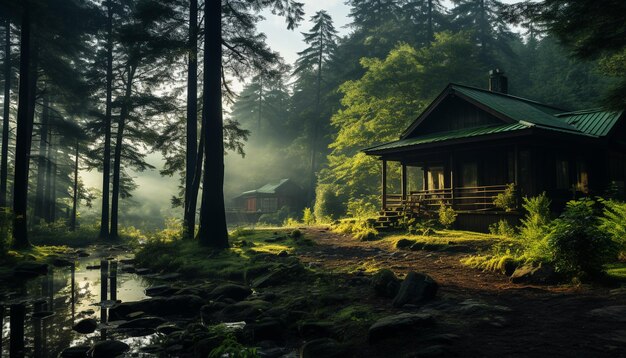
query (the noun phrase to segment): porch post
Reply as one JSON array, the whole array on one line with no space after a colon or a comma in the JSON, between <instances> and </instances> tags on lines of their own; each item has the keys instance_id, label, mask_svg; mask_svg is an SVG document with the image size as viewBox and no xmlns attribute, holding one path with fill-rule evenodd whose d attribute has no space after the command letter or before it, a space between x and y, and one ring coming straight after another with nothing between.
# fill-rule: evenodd
<instances>
[{"instance_id":1,"label":"porch post","mask_svg":"<svg viewBox=\"0 0 626 358\"><path fill-rule=\"evenodd\" d=\"M382 195L382 209L385 210L387 209L387 161L386 159L382 159L382 181L381 186L382 184L382 191L381 189Z\"/></svg>"},{"instance_id":2,"label":"porch post","mask_svg":"<svg viewBox=\"0 0 626 358\"><path fill-rule=\"evenodd\" d=\"M455 181L454 174L455 166L454 157L454 153L450 153L450 158L449 162L450 168L449 167L450 173L450 178L451 198L451 204L452 208L454 208L455 202Z\"/></svg>"},{"instance_id":3,"label":"porch post","mask_svg":"<svg viewBox=\"0 0 626 358\"><path fill-rule=\"evenodd\" d=\"M519 149L517 143L514 147L514 181L516 192L516 208L519 209L521 202L521 189L519 183Z\"/></svg>"},{"instance_id":4,"label":"porch post","mask_svg":"<svg viewBox=\"0 0 626 358\"><path fill-rule=\"evenodd\" d=\"M405 202L407 198L407 168L405 164L401 162L401 190L402 202Z\"/></svg>"}]
</instances>

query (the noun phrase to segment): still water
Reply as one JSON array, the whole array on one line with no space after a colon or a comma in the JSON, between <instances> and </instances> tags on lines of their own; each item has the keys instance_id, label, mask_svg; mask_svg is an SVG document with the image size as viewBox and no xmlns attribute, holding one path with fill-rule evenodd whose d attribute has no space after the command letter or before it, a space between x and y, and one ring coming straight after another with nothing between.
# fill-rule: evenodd
<instances>
[{"instance_id":1,"label":"still water","mask_svg":"<svg viewBox=\"0 0 626 358\"><path fill-rule=\"evenodd\" d=\"M62 350L71 346L86 345L90 346L98 340L114 338L131 345L131 350L136 352L140 348L160 338L152 332L133 332L134 337L130 337L128 332L120 332L115 329L115 322L107 323L106 312L112 302L101 302L101 272L99 268L87 268L91 266L99 266L101 260L120 261L117 277L117 300L126 301L134 301L146 298L145 289L151 284L146 278L124 271L123 261L132 257L127 253L103 247L90 247L86 251L90 253L90 257L76 258L76 270L69 267L57 268L51 267L47 275L15 283L10 287L2 287L1 297L6 298L0 303L6 307L2 327L2 357L9 357L9 304L22 302L26 304L25 333L25 356L40 358L57 357ZM85 318L95 318L99 324L95 332L88 334L81 334L72 330L73 325ZM38 305L43 306L45 311L51 311L52 315L42 318L33 317L34 307Z\"/></svg>"}]
</instances>

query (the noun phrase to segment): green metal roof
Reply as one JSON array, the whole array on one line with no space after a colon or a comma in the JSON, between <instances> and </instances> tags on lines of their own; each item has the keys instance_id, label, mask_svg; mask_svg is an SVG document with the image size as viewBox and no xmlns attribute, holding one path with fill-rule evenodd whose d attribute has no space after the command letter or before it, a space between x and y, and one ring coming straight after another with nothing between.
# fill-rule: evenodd
<instances>
[{"instance_id":1,"label":"green metal roof","mask_svg":"<svg viewBox=\"0 0 626 358\"><path fill-rule=\"evenodd\" d=\"M568 123L555 118L554 114L562 111L537 102L517 97L476 88L452 84L451 88L455 91L468 97L498 112L515 121L532 123L539 126L549 128L555 128L568 131L577 132L576 128Z\"/></svg>"},{"instance_id":2,"label":"green metal roof","mask_svg":"<svg viewBox=\"0 0 626 358\"><path fill-rule=\"evenodd\" d=\"M433 133L417 137L409 138L387 143L381 145L368 148L363 151L370 152L389 149L395 149L417 145L444 141L493 134L516 131L518 130L531 128L534 125L518 123L514 123L512 124L508 124L492 126L486 126L462 129L448 132Z\"/></svg>"},{"instance_id":3,"label":"green metal roof","mask_svg":"<svg viewBox=\"0 0 626 358\"><path fill-rule=\"evenodd\" d=\"M600 109L596 109L594 110L589 110L558 114L557 117L562 120L573 126L579 131L587 134L601 137L602 136L606 136L617 122L621 116L623 112L618 112L604 111Z\"/></svg>"},{"instance_id":4,"label":"green metal roof","mask_svg":"<svg viewBox=\"0 0 626 358\"><path fill-rule=\"evenodd\" d=\"M282 179L277 183L269 183L255 190L252 190L244 192L240 195L253 194L275 194L277 189L290 180L288 179Z\"/></svg>"}]
</instances>

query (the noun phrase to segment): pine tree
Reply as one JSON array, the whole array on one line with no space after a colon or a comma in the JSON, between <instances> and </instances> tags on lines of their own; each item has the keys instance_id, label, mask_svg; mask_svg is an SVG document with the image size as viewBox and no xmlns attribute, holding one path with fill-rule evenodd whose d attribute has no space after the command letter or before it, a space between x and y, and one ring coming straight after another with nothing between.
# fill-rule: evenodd
<instances>
[{"instance_id":1,"label":"pine tree","mask_svg":"<svg viewBox=\"0 0 626 358\"><path fill-rule=\"evenodd\" d=\"M396 0L347 0L346 4L352 6L349 15L353 20L351 26L354 27L364 29L370 29L374 31L389 21L393 21L397 18L400 8L399 2Z\"/></svg>"},{"instance_id":2,"label":"pine tree","mask_svg":"<svg viewBox=\"0 0 626 358\"><path fill-rule=\"evenodd\" d=\"M434 41L434 34L443 30L448 26L448 21L446 17L446 10L441 0L406 0L401 6L401 16L413 25L408 27L414 40L414 45L419 46L426 45Z\"/></svg>"},{"instance_id":3,"label":"pine tree","mask_svg":"<svg viewBox=\"0 0 626 358\"><path fill-rule=\"evenodd\" d=\"M328 13L322 10L317 12L311 19L314 24L309 32L303 33L304 37L304 42L310 46L298 53L299 57L296 62L295 74L301 74L314 69L316 78L315 108L316 116L314 122L311 126L312 132L310 135L310 164L309 181L308 202L313 206L316 179L318 146L318 139L320 128L321 100L322 82L324 78L324 70L325 66L330 60L337 47L336 43L337 33L333 25L332 19Z\"/></svg>"},{"instance_id":4,"label":"pine tree","mask_svg":"<svg viewBox=\"0 0 626 358\"><path fill-rule=\"evenodd\" d=\"M4 56L3 67L4 65L3 108L2 135L2 146L0 152L0 208L7 208L8 155L9 141L9 123L11 95L11 78L12 74L11 51L11 23L10 18L7 17L5 21L4 52Z\"/></svg>"}]
</instances>

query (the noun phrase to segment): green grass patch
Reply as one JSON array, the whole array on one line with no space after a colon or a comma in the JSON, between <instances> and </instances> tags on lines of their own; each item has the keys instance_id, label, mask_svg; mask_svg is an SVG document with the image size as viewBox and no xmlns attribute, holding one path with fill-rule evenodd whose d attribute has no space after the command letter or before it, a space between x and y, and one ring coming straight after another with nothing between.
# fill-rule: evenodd
<instances>
[{"instance_id":1,"label":"green grass patch","mask_svg":"<svg viewBox=\"0 0 626 358\"><path fill-rule=\"evenodd\" d=\"M617 263L609 264L605 265L606 272L610 277L621 280L626 280L626 262L621 262Z\"/></svg>"},{"instance_id":2,"label":"green grass patch","mask_svg":"<svg viewBox=\"0 0 626 358\"><path fill-rule=\"evenodd\" d=\"M429 236L410 234L394 234L385 236L383 239L391 243L395 247L399 240L406 239L413 241L417 243L435 245L458 245L485 244L489 244L504 240L504 238L492 235L467 231L447 230L438 230L434 232L434 234Z\"/></svg>"}]
</instances>

